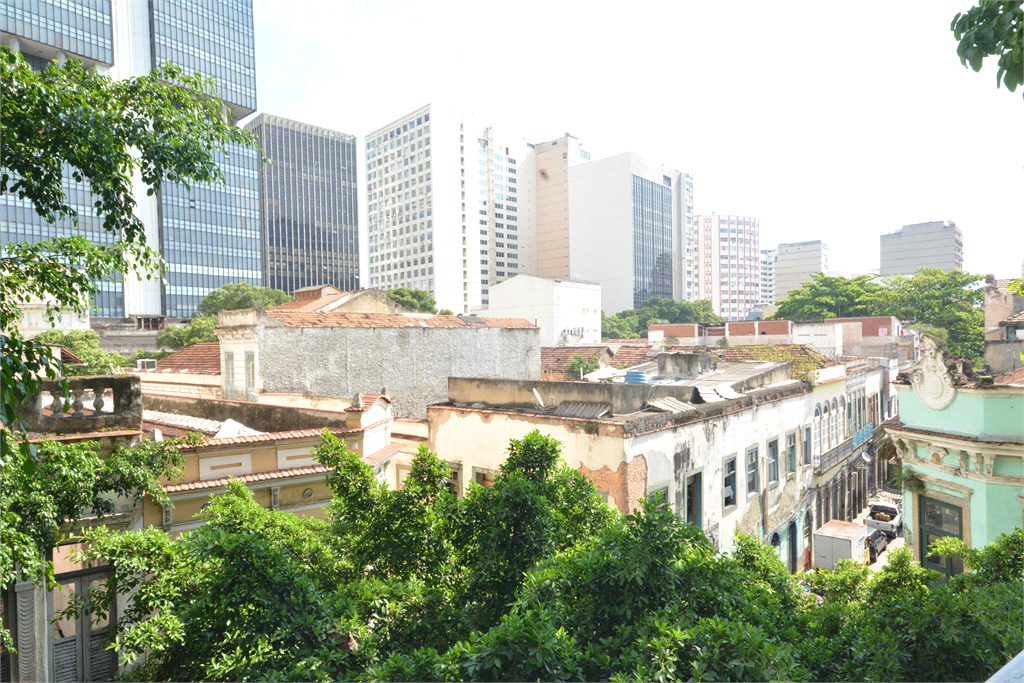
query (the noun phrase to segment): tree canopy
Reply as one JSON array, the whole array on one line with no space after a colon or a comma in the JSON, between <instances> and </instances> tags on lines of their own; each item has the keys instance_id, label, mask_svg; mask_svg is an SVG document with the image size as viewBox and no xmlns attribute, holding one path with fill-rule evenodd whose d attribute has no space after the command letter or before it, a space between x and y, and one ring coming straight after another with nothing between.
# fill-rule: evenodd
<instances>
[{"instance_id":1,"label":"tree canopy","mask_svg":"<svg viewBox=\"0 0 1024 683\"><path fill-rule=\"evenodd\" d=\"M1024 3L1018 0L981 0L978 5L956 15L952 21L950 28L958 42L957 54L963 65L979 72L987 56L998 56L996 79L997 88L1004 84L1012 93L1024 80Z\"/></svg>"},{"instance_id":2,"label":"tree canopy","mask_svg":"<svg viewBox=\"0 0 1024 683\"><path fill-rule=\"evenodd\" d=\"M188 75L170 63L146 76L117 80L86 69L75 59L34 72L19 54L5 46L0 48L0 192L30 202L38 215L51 224L61 221L77 226L77 203L64 192L65 169L70 169L72 183L91 193L94 210L113 239L112 244L95 244L78 235L28 242L8 242L0 259L0 330L3 428L0 468L14 462L9 450L16 442L30 458L23 463L31 469L36 461L31 443L15 438L15 430L24 431L25 426L15 415L16 406L37 390L40 378L58 378L61 366L44 343L24 340L17 328L21 304L33 299L46 301L51 320L62 310L85 312L102 282L132 271L151 279L157 272L161 257L146 245L144 226L136 214L134 179L137 175L152 196L165 181L185 184L224 181L215 157L235 144L255 146L254 137L227 119L213 79Z\"/></svg>"},{"instance_id":3,"label":"tree canopy","mask_svg":"<svg viewBox=\"0 0 1024 683\"><path fill-rule=\"evenodd\" d=\"M388 298L405 307L414 311L426 313L438 314L435 299L429 295L428 291L401 287L387 290L387 294ZM451 311L447 310L446 314L451 315Z\"/></svg>"},{"instance_id":4,"label":"tree canopy","mask_svg":"<svg viewBox=\"0 0 1024 683\"><path fill-rule=\"evenodd\" d=\"M654 297L645 301L639 309L622 311L612 316L606 316L602 311L602 339L647 337L648 326L659 320L666 320L670 323L704 323L715 324L723 322L723 318L716 314L710 301L680 301L659 297Z\"/></svg>"},{"instance_id":5,"label":"tree canopy","mask_svg":"<svg viewBox=\"0 0 1024 683\"><path fill-rule=\"evenodd\" d=\"M907 549L890 550L888 566L872 575L865 567L846 561L836 570L790 576L774 548L740 535L731 554L717 552L700 529L685 523L655 496L629 516L611 510L589 480L563 465L559 442L535 432L510 442L506 461L491 486L471 485L461 501L448 491L449 465L422 447L401 490L389 490L360 458L327 433L316 458L333 467L327 481L335 496L328 520L303 519L259 506L242 483L234 482L200 514L207 524L173 539L157 527L138 532L88 531L88 558L110 558L119 570L74 606L109 604L115 593L128 596L115 643L123 661L141 664L127 675L138 680L361 680L365 681L550 680L719 680L723 681L974 680L987 678L1021 650L1022 535L1020 530L979 551L950 546L972 572L947 581L916 563Z\"/></svg>"},{"instance_id":6,"label":"tree canopy","mask_svg":"<svg viewBox=\"0 0 1024 683\"><path fill-rule=\"evenodd\" d=\"M911 276L895 276L883 279L883 285L871 282L870 275L851 278L813 273L811 281L790 292L786 300L779 303L773 319L807 320L820 318L892 315L932 328L939 328L938 335L947 338L951 353L974 361L982 356L984 348L984 315L981 309L985 293L978 287L983 277L959 271L945 271L935 268L923 268Z\"/></svg>"},{"instance_id":7,"label":"tree canopy","mask_svg":"<svg viewBox=\"0 0 1024 683\"><path fill-rule=\"evenodd\" d=\"M178 350L197 343L212 342L217 342L218 338L214 330L219 326L217 315L201 316L192 319L187 326L182 327L176 326L169 326L157 334L157 345L162 348L170 348Z\"/></svg>"},{"instance_id":8,"label":"tree canopy","mask_svg":"<svg viewBox=\"0 0 1024 683\"><path fill-rule=\"evenodd\" d=\"M597 353L585 358L579 354L575 354L566 369L566 376L571 379L580 379L585 375L600 369L600 365Z\"/></svg>"},{"instance_id":9,"label":"tree canopy","mask_svg":"<svg viewBox=\"0 0 1024 683\"><path fill-rule=\"evenodd\" d=\"M227 283L219 288L212 290L204 296L199 305L199 313L203 316L216 316L221 310L237 310L253 308L260 308L267 310L294 300L293 297L282 291L268 287L254 286L247 282Z\"/></svg>"}]
</instances>

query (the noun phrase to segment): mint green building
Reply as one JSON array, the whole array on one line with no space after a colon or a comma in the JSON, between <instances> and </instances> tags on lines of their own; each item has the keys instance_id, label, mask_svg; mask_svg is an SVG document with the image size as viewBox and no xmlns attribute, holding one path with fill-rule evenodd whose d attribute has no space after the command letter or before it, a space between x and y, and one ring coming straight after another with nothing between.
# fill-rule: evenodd
<instances>
[{"instance_id":1,"label":"mint green building","mask_svg":"<svg viewBox=\"0 0 1024 683\"><path fill-rule=\"evenodd\" d=\"M922 565L950 576L963 571L961 560L927 553L928 544L943 536L956 536L972 547L980 547L1024 524L1024 383L1020 373L1003 375L990 379L963 372L941 341L926 335L921 363L897 379L896 386L899 403L899 422L886 430L894 443L904 468L903 517L906 542Z\"/></svg>"}]
</instances>

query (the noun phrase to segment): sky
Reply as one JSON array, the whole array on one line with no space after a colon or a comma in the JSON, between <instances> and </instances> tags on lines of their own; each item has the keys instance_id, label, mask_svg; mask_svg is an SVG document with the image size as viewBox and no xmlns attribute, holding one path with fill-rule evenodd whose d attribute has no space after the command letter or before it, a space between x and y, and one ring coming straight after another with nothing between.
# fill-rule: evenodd
<instances>
[{"instance_id":1,"label":"sky","mask_svg":"<svg viewBox=\"0 0 1024 683\"><path fill-rule=\"evenodd\" d=\"M965 271L1019 277L1024 259L1024 97L996 86L994 57L978 74L960 65L949 24L970 2L726 2L688 1L626 5L536 2L367 2L254 0L258 110L360 136L430 102L456 109L536 143L571 132L596 159L630 150L693 176L695 213L742 214L760 219L762 249L782 243L820 239L829 245L829 268L849 276L879 267L879 236L911 223L951 219L963 230Z\"/></svg>"}]
</instances>

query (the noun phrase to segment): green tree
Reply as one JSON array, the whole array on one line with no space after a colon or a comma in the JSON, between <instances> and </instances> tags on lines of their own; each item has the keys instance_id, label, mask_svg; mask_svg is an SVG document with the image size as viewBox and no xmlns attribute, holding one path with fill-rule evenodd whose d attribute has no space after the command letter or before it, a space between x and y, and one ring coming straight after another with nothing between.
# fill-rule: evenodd
<instances>
[{"instance_id":1,"label":"green tree","mask_svg":"<svg viewBox=\"0 0 1024 683\"><path fill-rule=\"evenodd\" d=\"M48 315L53 319L61 309L83 313L100 290L100 282L133 271L151 279L160 263L160 256L145 244L144 224L137 215L133 179L137 174L152 195L167 181L185 184L223 181L223 173L215 160L218 153L227 153L231 144L254 145L252 135L228 121L213 79L186 75L175 65L166 65L146 76L117 81L85 68L76 60L52 64L40 72L33 71L19 54L3 46L0 55L0 193L27 201L48 223L77 224L77 203L63 191L65 168L70 167L73 181L94 198L93 210L103 219L103 227L115 238L110 245L95 244L80 236L61 237L30 243L6 243L0 261L0 345L2 349L2 441L0 468L13 462L10 449L16 442L29 457L22 462L31 469L36 461L32 445L14 436L26 427L15 415L15 407L38 389L39 379L59 377L60 367L44 343L23 340L17 328L22 303L34 298L48 302Z\"/></svg>"},{"instance_id":2,"label":"green tree","mask_svg":"<svg viewBox=\"0 0 1024 683\"><path fill-rule=\"evenodd\" d=\"M167 347L178 350L197 343L212 342L217 342L218 338L215 331L219 324L217 316L199 316L191 320L186 327L169 326L157 334L157 346L162 347Z\"/></svg>"},{"instance_id":3,"label":"green tree","mask_svg":"<svg viewBox=\"0 0 1024 683\"><path fill-rule=\"evenodd\" d=\"M199 313L203 316L216 316L221 310L237 310L255 308L267 310L294 300L293 297L282 291L267 287L254 286L247 282L229 283L211 291L203 297L199 305Z\"/></svg>"},{"instance_id":4,"label":"green tree","mask_svg":"<svg viewBox=\"0 0 1024 683\"><path fill-rule=\"evenodd\" d=\"M388 298L405 307L414 311L437 314L436 302L434 298L430 296L428 292L423 290L401 287L387 290L387 294ZM444 314L452 315L451 310Z\"/></svg>"},{"instance_id":5,"label":"green tree","mask_svg":"<svg viewBox=\"0 0 1024 683\"><path fill-rule=\"evenodd\" d=\"M1012 93L1024 80L1024 3L1018 0L981 0L978 5L956 15L951 23L950 28L958 42L957 54L963 65L979 72L987 56L998 56L996 78L997 88L1004 84Z\"/></svg>"},{"instance_id":6,"label":"green tree","mask_svg":"<svg viewBox=\"0 0 1024 683\"><path fill-rule=\"evenodd\" d=\"M649 325L659 320L665 320L669 323L694 323L717 324L723 322L722 318L715 313L710 301L679 301L658 297L654 297L645 301L639 309L622 311L611 317L602 314L602 338L633 338L646 337Z\"/></svg>"},{"instance_id":7,"label":"green tree","mask_svg":"<svg viewBox=\"0 0 1024 683\"><path fill-rule=\"evenodd\" d=\"M883 288L876 283L871 282L871 276L866 275L850 278L839 276L828 276L820 272L811 273L812 280L789 292L787 298L778 304L778 309L771 319L794 320L794 321L829 318L865 316L878 314L876 298Z\"/></svg>"},{"instance_id":8,"label":"green tree","mask_svg":"<svg viewBox=\"0 0 1024 683\"><path fill-rule=\"evenodd\" d=\"M594 354L586 358L579 354L575 354L566 369L566 376L571 379L582 379L583 376L599 369L600 365L597 354Z\"/></svg>"},{"instance_id":9,"label":"green tree","mask_svg":"<svg viewBox=\"0 0 1024 683\"><path fill-rule=\"evenodd\" d=\"M74 330L70 331L48 330L35 336L35 342L49 345L62 346L86 363L86 366L64 366L64 374L68 376L108 374L125 365L127 360L119 354L105 352L99 346L99 336L94 330Z\"/></svg>"},{"instance_id":10,"label":"green tree","mask_svg":"<svg viewBox=\"0 0 1024 683\"><path fill-rule=\"evenodd\" d=\"M984 314L981 308L984 300L984 292L979 286L984 277L960 271L944 271L934 268L922 268L912 276L896 276L885 279L886 287L877 292L877 308L879 314L896 316L946 330L950 350L954 355L971 360L980 359L984 350Z\"/></svg>"}]
</instances>

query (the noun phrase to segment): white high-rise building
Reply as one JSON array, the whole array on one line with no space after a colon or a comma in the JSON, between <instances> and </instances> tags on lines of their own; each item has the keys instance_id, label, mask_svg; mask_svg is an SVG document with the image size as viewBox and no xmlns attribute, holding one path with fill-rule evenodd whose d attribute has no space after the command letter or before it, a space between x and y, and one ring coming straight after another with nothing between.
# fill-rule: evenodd
<instances>
[{"instance_id":1,"label":"white high-rise building","mask_svg":"<svg viewBox=\"0 0 1024 683\"><path fill-rule=\"evenodd\" d=\"M724 318L731 321L744 320L760 297L760 270L759 223L757 219L744 216L710 214L693 218L697 228L695 270L697 300L709 299L717 313Z\"/></svg>"},{"instance_id":2,"label":"white high-rise building","mask_svg":"<svg viewBox=\"0 0 1024 683\"><path fill-rule=\"evenodd\" d=\"M759 277L760 285L760 297L759 302L766 305L771 305L775 303L775 269L778 251L775 249L760 249L760 273Z\"/></svg>"},{"instance_id":3,"label":"white high-rise building","mask_svg":"<svg viewBox=\"0 0 1024 683\"><path fill-rule=\"evenodd\" d=\"M403 287L427 290L436 300L438 308L464 313L486 304L490 285L523 272L533 272L536 267L532 260L534 232L533 188L531 167L530 148L525 142L479 126L463 114L435 105L427 105L365 136L367 253L362 280L369 288L387 289Z\"/></svg>"},{"instance_id":4,"label":"white high-rise building","mask_svg":"<svg viewBox=\"0 0 1024 683\"><path fill-rule=\"evenodd\" d=\"M795 243L778 244L775 271L774 302L786 301L790 292L813 280L812 275L815 271L830 275L834 274L828 270L828 246L820 240Z\"/></svg>"}]
</instances>

